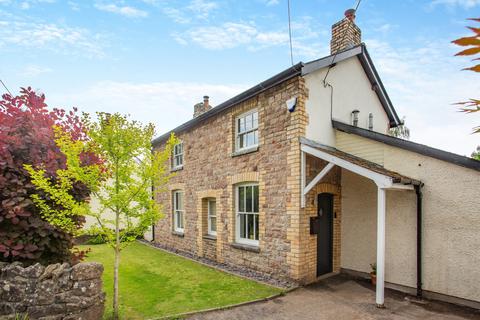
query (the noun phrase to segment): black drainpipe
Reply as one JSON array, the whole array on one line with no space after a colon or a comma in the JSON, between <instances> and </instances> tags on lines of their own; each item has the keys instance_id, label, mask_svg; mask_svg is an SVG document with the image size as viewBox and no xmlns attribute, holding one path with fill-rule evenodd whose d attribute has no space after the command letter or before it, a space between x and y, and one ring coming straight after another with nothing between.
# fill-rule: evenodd
<instances>
[{"instance_id":1,"label":"black drainpipe","mask_svg":"<svg viewBox=\"0 0 480 320\"><path fill-rule=\"evenodd\" d=\"M422 192L423 182L419 185L414 185L417 198L417 287L416 294L417 298L422 298L422 222L423 218L422 217L423 214L422 209L422 200L423 196Z\"/></svg>"}]
</instances>

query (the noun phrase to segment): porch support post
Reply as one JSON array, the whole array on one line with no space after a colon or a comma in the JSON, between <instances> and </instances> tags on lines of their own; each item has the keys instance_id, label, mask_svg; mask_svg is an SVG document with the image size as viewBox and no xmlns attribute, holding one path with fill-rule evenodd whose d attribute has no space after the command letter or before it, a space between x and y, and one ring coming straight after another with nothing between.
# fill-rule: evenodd
<instances>
[{"instance_id":1,"label":"porch support post","mask_svg":"<svg viewBox=\"0 0 480 320\"><path fill-rule=\"evenodd\" d=\"M304 151L301 151L301 188L300 192L301 200L301 208L305 208L306 196L304 192L306 184L306 155Z\"/></svg>"},{"instance_id":2,"label":"porch support post","mask_svg":"<svg viewBox=\"0 0 480 320\"><path fill-rule=\"evenodd\" d=\"M385 230L386 208L386 190L378 186L377 211L377 264L376 275L377 279L376 286L376 305L380 308L384 308L384 293L385 271Z\"/></svg>"}]
</instances>

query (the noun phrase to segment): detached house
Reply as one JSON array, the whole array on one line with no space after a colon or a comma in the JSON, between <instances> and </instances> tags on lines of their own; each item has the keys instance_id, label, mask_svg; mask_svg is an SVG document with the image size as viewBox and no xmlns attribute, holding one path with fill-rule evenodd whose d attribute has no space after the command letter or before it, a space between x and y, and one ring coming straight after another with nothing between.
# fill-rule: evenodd
<instances>
[{"instance_id":1,"label":"detached house","mask_svg":"<svg viewBox=\"0 0 480 320\"><path fill-rule=\"evenodd\" d=\"M194 118L173 130L182 142L174 148L170 168L177 173L168 186L169 192L156 194L168 215L154 226L154 241L166 246L227 264L241 266L278 278L291 280L304 284L316 281L319 276L341 272L368 275L371 263L377 263L377 305L383 306L384 285L408 292L477 307L480 303L480 162L461 156L387 135L388 129L401 123L361 38L361 33L350 10L349 15L332 26L331 55L308 63L298 63L212 109L207 97L194 107ZM154 140L154 148L162 148L169 136L170 131Z\"/></svg>"}]
</instances>

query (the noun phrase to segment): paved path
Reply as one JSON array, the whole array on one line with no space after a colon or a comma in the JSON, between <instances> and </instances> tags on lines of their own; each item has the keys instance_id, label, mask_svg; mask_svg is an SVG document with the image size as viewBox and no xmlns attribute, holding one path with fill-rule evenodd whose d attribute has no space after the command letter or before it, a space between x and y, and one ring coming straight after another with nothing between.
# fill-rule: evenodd
<instances>
[{"instance_id":1,"label":"paved path","mask_svg":"<svg viewBox=\"0 0 480 320\"><path fill-rule=\"evenodd\" d=\"M337 276L307 287L298 289L284 296L269 301L256 303L226 310L195 315L189 318L197 320L246 320L255 319L288 320L292 319L299 320L321 320L325 319L342 320L360 319L365 320L376 319L414 319L441 320L480 319L480 312L470 310L443 303L431 302L421 305L406 300L404 295L390 290L386 291L386 309L379 309L374 306L375 292L369 284L352 280L343 276Z\"/></svg>"}]
</instances>

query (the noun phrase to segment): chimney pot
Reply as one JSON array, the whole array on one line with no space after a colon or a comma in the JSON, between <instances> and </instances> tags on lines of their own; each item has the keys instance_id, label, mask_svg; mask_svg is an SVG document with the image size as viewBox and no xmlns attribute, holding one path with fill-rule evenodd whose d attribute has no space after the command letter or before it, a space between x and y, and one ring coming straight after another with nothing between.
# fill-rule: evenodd
<instances>
[{"instance_id":1,"label":"chimney pot","mask_svg":"<svg viewBox=\"0 0 480 320\"><path fill-rule=\"evenodd\" d=\"M203 98L203 101L204 107L207 111L209 108L209 96L205 95Z\"/></svg>"},{"instance_id":2,"label":"chimney pot","mask_svg":"<svg viewBox=\"0 0 480 320\"><path fill-rule=\"evenodd\" d=\"M347 9L344 14L346 18L353 22L354 22L356 17L355 13L356 13L355 9Z\"/></svg>"},{"instance_id":3,"label":"chimney pot","mask_svg":"<svg viewBox=\"0 0 480 320\"><path fill-rule=\"evenodd\" d=\"M194 114L193 116L194 118L206 112L212 108L209 103L209 96L205 95L204 97L203 95L203 102L198 103L194 105Z\"/></svg>"}]
</instances>

